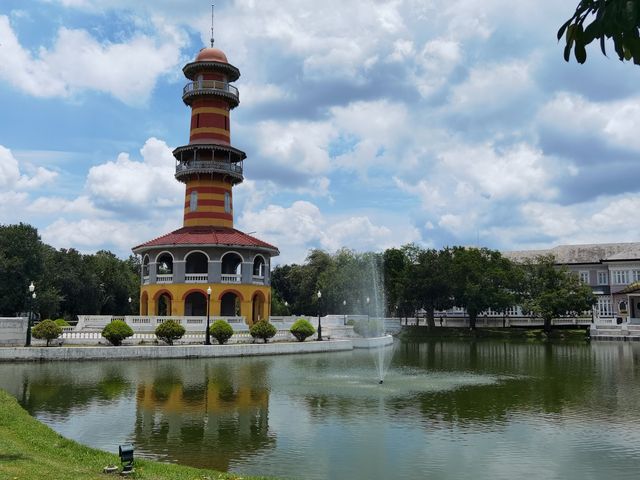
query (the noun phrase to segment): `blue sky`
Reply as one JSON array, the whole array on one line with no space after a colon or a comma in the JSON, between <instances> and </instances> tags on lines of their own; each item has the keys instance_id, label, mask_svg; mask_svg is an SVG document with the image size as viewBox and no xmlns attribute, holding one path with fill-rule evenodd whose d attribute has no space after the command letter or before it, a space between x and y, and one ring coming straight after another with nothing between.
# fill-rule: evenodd
<instances>
[{"instance_id":1,"label":"blue sky","mask_svg":"<svg viewBox=\"0 0 640 480\"><path fill-rule=\"evenodd\" d=\"M301 262L310 248L378 250L415 241L425 246L480 245L502 250L550 247L555 244L637 241L639 229L634 213L640 210L640 134L640 67L603 57L595 46L589 49L588 64L565 63L554 34L578 2L482 0L314 1L220 1L216 6L215 41L240 72L240 105L232 114L232 144L247 152L244 183L234 189L235 226L280 247L279 263ZM188 142L189 109L181 102L182 68L210 39L210 4L202 1L48 0L3 0L0 4L0 223L29 222L37 227L45 243L90 252L105 248L127 257L131 247L181 226L184 186L175 180L172 149Z\"/></svg>"}]
</instances>

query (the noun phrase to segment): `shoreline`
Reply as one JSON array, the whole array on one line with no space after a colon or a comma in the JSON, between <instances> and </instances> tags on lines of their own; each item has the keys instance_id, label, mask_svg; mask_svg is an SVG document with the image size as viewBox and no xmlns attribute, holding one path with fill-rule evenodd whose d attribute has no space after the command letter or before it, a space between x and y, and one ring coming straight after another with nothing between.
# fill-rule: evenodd
<instances>
[{"instance_id":1,"label":"shoreline","mask_svg":"<svg viewBox=\"0 0 640 480\"><path fill-rule=\"evenodd\" d=\"M58 347L54 346L46 347L0 347L0 362L34 362L57 361L112 360L148 359L208 358L299 354L348 351L357 348L372 348L393 344L393 337L387 336L368 339L335 339L322 341L261 343L218 345L173 345L91 346Z\"/></svg>"},{"instance_id":2,"label":"shoreline","mask_svg":"<svg viewBox=\"0 0 640 480\"><path fill-rule=\"evenodd\" d=\"M21 480L36 478L51 478L51 474L58 480L97 480L111 478L123 478L118 475L105 475L101 470L108 465L121 465L117 454L86 446L62 436L29 414L10 393L0 389L0 449L3 458L0 462L0 477ZM135 457L135 478L161 480L187 480L211 478L222 479L273 480L275 477L269 477L222 472L151 460Z\"/></svg>"}]
</instances>

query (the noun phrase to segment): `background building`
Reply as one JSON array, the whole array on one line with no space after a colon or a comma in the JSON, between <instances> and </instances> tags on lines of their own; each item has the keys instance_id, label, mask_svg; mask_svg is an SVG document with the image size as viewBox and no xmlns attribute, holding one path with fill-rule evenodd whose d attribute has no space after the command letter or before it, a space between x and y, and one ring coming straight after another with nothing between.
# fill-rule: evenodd
<instances>
[{"instance_id":1,"label":"background building","mask_svg":"<svg viewBox=\"0 0 640 480\"><path fill-rule=\"evenodd\" d=\"M591 286L597 298L594 314L598 317L618 317L623 320L632 319L640 319L640 242L628 243L593 244L575 245L561 245L545 250L533 250L505 252L504 255L514 261L522 261L528 258L534 258L541 255L553 255L557 264L566 267L580 277L583 282Z\"/></svg>"}]
</instances>

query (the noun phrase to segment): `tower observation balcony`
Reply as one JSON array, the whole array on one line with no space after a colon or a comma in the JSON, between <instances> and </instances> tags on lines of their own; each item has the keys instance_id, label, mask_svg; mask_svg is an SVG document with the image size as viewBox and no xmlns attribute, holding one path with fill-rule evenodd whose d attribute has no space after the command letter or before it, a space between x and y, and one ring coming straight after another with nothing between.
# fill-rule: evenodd
<instances>
[{"instance_id":1,"label":"tower observation balcony","mask_svg":"<svg viewBox=\"0 0 640 480\"><path fill-rule=\"evenodd\" d=\"M243 181L243 165L242 161L246 158L246 154L242 151L230 146L211 144L191 144L176 148L172 153L177 160L175 177L178 181L185 182L194 175L203 175L220 174L229 176L234 185Z\"/></svg>"},{"instance_id":2,"label":"tower observation balcony","mask_svg":"<svg viewBox=\"0 0 640 480\"><path fill-rule=\"evenodd\" d=\"M233 108L237 107L239 103L239 92L236 87L226 82L214 80L200 80L187 83L184 88L182 98L185 104L189 105L193 99L203 95L215 95L230 100L230 107Z\"/></svg>"}]
</instances>

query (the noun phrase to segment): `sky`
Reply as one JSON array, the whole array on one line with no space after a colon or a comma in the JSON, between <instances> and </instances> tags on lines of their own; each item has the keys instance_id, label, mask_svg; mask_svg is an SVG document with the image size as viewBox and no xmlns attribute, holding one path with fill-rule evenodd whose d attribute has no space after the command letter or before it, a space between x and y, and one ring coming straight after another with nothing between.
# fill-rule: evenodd
<instances>
[{"instance_id":1,"label":"sky","mask_svg":"<svg viewBox=\"0 0 640 480\"><path fill-rule=\"evenodd\" d=\"M215 4L215 44L239 70L240 105L231 114L232 145L248 153L244 165L245 182L234 188L235 227L279 247L281 254L273 263L303 263L309 249L375 251L414 242L426 247L474 245L503 250L545 248L560 244L638 241L640 228L634 217L640 209L640 67L618 61L611 44L608 59L591 45L586 65L565 62L555 33L572 14L578 0L432 0L367 1L363 0L228 0ZM0 0L0 225L24 222L37 227L43 241L58 248L75 248L88 254L106 248L125 258L134 246L181 227L185 185L175 180L174 148L188 143L190 112L180 98L187 80L180 69L210 42L211 2L191 0Z\"/></svg>"}]
</instances>

